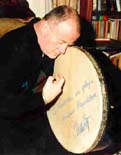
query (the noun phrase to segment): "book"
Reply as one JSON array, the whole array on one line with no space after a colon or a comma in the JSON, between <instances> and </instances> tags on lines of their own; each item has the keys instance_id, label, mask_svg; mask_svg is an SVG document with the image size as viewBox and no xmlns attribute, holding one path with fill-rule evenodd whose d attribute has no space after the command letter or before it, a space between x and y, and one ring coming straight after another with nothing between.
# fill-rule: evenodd
<instances>
[{"instance_id":1,"label":"book","mask_svg":"<svg viewBox=\"0 0 121 155\"><path fill-rule=\"evenodd\" d=\"M121 0L116 0L116 5L118 13L119 12L121 11Z\"/></svg>"}]
</instances>

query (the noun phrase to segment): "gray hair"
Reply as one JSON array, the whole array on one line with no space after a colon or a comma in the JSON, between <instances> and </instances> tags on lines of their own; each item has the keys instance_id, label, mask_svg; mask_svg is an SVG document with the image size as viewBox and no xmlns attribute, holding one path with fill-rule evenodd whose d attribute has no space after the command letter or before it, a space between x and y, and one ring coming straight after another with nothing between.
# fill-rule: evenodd
<instances>
[{"instance_id":1,"label":"gray hair","mask_svg":"<svg viewBox=\"0 0 121 155\"><path fill-rule=\"evenodd\" d=\"M79 15L77 11L71 7L64 5L60 5L62 6L59 6L53 9L47 14L43 17L43 19L48 20L55 20L57 22L65 21L66 20L73 16L79 24L80 26L80 19Z\"/></svg>"}]
</instances>

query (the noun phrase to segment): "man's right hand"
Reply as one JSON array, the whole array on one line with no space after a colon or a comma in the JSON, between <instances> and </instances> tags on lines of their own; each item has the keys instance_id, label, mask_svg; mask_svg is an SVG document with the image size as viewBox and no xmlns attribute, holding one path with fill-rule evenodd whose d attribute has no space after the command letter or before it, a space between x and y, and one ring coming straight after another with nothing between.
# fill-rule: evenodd
<instances>
[{"instance_id":1,"label":"man's right hand","mask_svg":"<svg viewBox=\"0 0 121 155\"><path fill-rule=\"evenodd\" d=\"M42 95L45 102L45 104L52 102L58 95L62 92L64 83L65 82L64 78L59 75L56 77L56 80L53 76L49 76L43 88Z\"/></svg>"}]
</instances>

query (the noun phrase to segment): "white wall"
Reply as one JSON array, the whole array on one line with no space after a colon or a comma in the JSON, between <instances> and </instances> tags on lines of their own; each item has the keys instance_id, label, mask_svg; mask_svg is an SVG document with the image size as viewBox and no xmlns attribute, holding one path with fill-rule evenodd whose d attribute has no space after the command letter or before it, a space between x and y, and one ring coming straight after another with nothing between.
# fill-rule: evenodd
<instances>
[{"instance_id":1,"label":"white wall","mask_svg":"<svg viewBox=\"0 0 121 155\"><path fill-rule=\"evenodd\" d=\"M47 12L51 10L52 6L52 4L51 0L28 0L29 4L29 5L32 10L36 15L36 17L43 17Z\"/></svg>"}]
</instances>

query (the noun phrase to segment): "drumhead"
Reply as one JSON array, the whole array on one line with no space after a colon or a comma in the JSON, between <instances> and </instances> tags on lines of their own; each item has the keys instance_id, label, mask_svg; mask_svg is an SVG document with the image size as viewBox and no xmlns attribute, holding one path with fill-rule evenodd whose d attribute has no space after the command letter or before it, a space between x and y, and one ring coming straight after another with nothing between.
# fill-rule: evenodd
<instances>
[{"instance_id":1,"label":"drumhead","mask_svg":"<svg viewBox=\"0 0 121 155\"><path fill-rule=\"evenodd\" d=\"M61 145L68 151L74 153L85 153L91 151L99 142L104 133L107 117L107 105L108 99L107 101L106 85L101 70L96 61L89 52L83 49L76 47L69 47L65 55L59 56L55 61L54 70L54 74L55 78L58 73L63 75L65 79L65 83L62 94L55 103L50 109L47 113L50 125L55 136Z\"/></svg>"}]
</instances>

